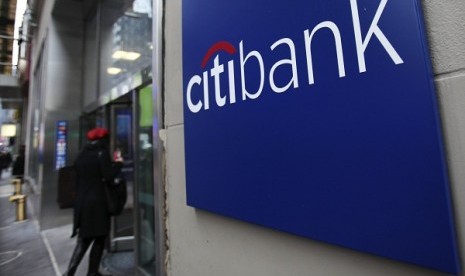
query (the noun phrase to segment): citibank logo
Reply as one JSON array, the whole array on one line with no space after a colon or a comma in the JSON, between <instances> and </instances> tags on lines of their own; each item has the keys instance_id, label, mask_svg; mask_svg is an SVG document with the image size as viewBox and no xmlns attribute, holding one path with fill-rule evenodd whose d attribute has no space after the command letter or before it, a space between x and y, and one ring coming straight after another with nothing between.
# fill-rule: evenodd
<instances>
[{"instance_id":1,"label":"citibank logo","mask_svg":"<svg viewBox=\"0 0 465 276\"><path fill-rule=\"evenodd\" d=\"M338 73L339 78L346 77L342 36L338 27L333 21L325 21L316 25L312 30L308 29L304 30L301 38L297 41L287 37L275 41L270 47L270 52L263 54L256 50L245 50L245 42L240 40L238 47L227 41L220 41L211 46L206 53L200 64L204 71L200 74L192 76L189 80L186 89L186 101L190 112L195 113L210 109L211 104L222 107L228 104L234 104L238 101L236 97L238 89L241 101L258 99L262 93L267 81L273 93L284 93L292 89L298 89L302 82L299 78L297 62L306 62L306 85L315 85L312 51L312 44L315 34L321 30L329 30L333 34ZM351 12L354 34L354 41L356 48L359 73L366 72L365 52L372 40L377 39L386 51L385 57L391 59L394 65L399 65L405 63L378 24L381 19L388 0L381 0L365 36L362 35L360 18L357 0L350 0ZM275 62L271 67L267 66L265 57L271 54L277 47L286 47L289 51L289 57ZM246 66L250 70L257 70L258 84L253 90L248 87L248 77L245 72ZM290 70L289 80L282 85L275 82L278 67L282 70ZM298 57L296 53L296 43L303 43L306 55ZM240 88L236 88L236 78L235 71L238 53L238 63L240 74ZM220 62L220 55L223 51L231 58L226 63ZM221 83L223 78L227 78L228 91L221 91ZM210 102L210 93L214 93L214 104ZM207 69L207 66L213 58L213 66ZM213 91L210 91L210 82L214 82ZM193 93L199 93L194 97L197 101L193 100Z\"/></svg>"}]
</instances>

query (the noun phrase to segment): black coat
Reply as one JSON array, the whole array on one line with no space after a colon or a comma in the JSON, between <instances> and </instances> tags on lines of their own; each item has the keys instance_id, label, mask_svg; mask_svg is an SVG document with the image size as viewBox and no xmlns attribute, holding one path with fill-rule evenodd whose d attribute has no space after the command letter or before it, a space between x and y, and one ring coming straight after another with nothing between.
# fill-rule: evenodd
<instances>
[{"instance_id":1,"label":"black coat","mask_svg":"<svg viewBox=\"0 0 465 276\"><path fill-rule=\"evenodd\" d=\"M14 162L13 165L12 175L17 176L23 176L24 174L25 156L23 155L19 155Z\"/></svg>"},{"instance_id":2,"label":"black coat","mask_svg":"<svg viewBox=\"0 0 465 276\"><path fill-rule=\"evenodd\" d=\"M12 159L11 154L8 152L1 152L0 155L0 169L2 170L7 168L11 165Z\"/></svg>"},{"instance_id":3,"label":"black coat","mask_svg":"<svg viewBox=\"0 0 465 276\"><path fill-rule=\"evenodd\" d=\"M103 180L112 180L121 168L113 165L110 158L110 154L103 141L99 140L92 142L85 146L77 158L75 162L77 177L77 182L76 186L77 192L76 200L74 208L74 223L72 236L78 235L83 238L108 235L110 228L110 216L108 213Z\"/></svg>"}]
</instances>

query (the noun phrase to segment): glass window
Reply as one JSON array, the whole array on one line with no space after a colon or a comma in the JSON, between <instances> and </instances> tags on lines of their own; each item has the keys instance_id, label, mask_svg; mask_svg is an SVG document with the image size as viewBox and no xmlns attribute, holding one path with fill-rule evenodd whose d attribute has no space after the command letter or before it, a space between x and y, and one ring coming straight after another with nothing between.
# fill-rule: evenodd
<instances>
[{"instance_id":1,"label":"glass window","mask_svg":"<svg viewBox=\"0 0 465 276\"><path fill-rule=\"evenodd\" d=\"M152 86L150 85L140 90L138 104L138 138L137 148L138 152L137 180L138 185L137 189L138 211L138 232L136 236L138 247L138 255L137 265L146 272L153 276L155 272L155 240L154 235L155 231L154 226L154 186L153 182L154 168L153 159L153 147L152 143L153 139L152 130L153 130L152 107Z\"/></svg>"},{"instance_id":2,"label":"glass window","mask_svg":"<svg viewBox=\"0 0 465 276\"><path fill-rule=\"evenodd\" d=\"M100 89L103 94L109 92L112 88L128 83L129 91L132 87L133 78L146 68L151 67L152 49L152 1L148 0L120 0L118 1L105 1L102 5L101 28L101 46Z\"/></svg>"},{"instance_id":3,"label":"glass window","mask_svg":"<svg viewBox=\"0 0 465 276\"><path fill-rule=\"evenodd\" d=\"M84 61L85 67L83 71L84 79L84 107L96 101L98 95L97 91L98 89L97 84L98 52L97 31L97 27L96 12L94 12L92 16L89 17L89 20L85 21L85 32L84 57Z\"/></svg>"},{"instance_id":4,"label":"glass window","mask_svg":"<svg viewBox=\"0 0 465 276\"><path fill-rule=\"evenodd\" d=\"M40 154L41 150L40 146L42 142L42 138L40 134L40 126L42 119L42 93L44 89L42 81L43 77L43 59L44 47L40 51L39 57L37 62L38 66L34 72L33 81L33 93L29 94L32 95L30 102L30 114L29 114L32 126L32 130L30 133L30 142L29 144L30 148L26 149L29 153L29 161L28 168L26 171L31 178L37 180L39 176L40 163ZM37 181L36 183L41 183Z\"/></svg>"}]
</instances>

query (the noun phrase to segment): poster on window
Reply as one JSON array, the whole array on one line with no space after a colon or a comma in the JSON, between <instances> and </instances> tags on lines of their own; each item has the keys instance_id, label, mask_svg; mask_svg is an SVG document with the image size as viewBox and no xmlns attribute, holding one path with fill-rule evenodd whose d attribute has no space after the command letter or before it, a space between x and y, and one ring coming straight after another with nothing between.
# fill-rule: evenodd
<instances>
[{"instance_id":1,"label":"poster on window","mask_svg":"<svg viewBox=\"0 0 465 276\"><path fill-rule=\"evenodd\" d=\"M56 126L56 135L55 156L55 167L57 171L61 168L66 166L67 152L67 140L68 122L66 121L57 121Z\"/></svg>"}]
</instances>

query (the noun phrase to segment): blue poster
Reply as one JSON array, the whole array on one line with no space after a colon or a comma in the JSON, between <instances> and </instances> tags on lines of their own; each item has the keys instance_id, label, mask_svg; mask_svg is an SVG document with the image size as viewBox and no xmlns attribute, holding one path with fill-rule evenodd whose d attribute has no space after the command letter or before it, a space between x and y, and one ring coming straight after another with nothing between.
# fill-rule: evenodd
<instances>
[{"instance_id":1,"label":"blue poster","mask_svg":"<svg viewBox=\"0 0 465 276\"><path fill-rule=\"evenodd\" d=\"M197 208L301 236L451 273L460 272L443 140L419 0L348 0L338 1L316 0L279 1L275 0L235 1L183 0L183 88L187 205Z\"/></svg>"},{"instance_id":2,"label":"blue poster","mask_svg":"<svg viewBox=\"0 0 465 276\"><path fill-rule=\"evenodd\" d=\"M66 166L67 156L67 142L68 122L66 121L57 121L56 124L56 135L55 156L55 169L57 170L61 168Z\"/></svg>"}]
</instances>

